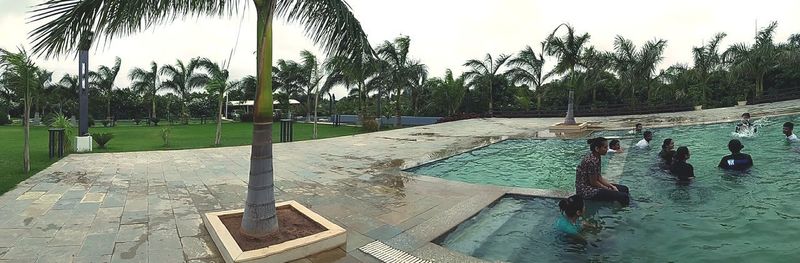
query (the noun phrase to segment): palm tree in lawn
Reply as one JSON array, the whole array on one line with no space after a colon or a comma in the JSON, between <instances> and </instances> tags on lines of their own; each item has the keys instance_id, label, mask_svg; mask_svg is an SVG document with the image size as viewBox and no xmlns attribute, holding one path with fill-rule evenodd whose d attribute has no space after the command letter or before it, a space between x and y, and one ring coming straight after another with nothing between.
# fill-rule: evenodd
<instances>
[{"instance_id":1,"label":"palm tree in lawn","mask_svg":"<svg viewBox=\"0 0 800 263\"><path fill-rule=\"evenodd\" d=\"M497 79L506 78L505 73L500 73L500 69L509 61L510 56L501 53L497 58L493 58L490 54L487 53L483 61L472 59L467 61L463 66L469 67L471 69L463 74L463 76L467 81L467 87L478 89L487 87L489 95L489 115L491 116L493 112L494 85L501 84Z\"/></svg>"},{"instance_id":2,"label":"palm tree in lawn","mask_svg":"<svg viewBox=\"0 0 800 263\"><path fill-rule=\"evenodd\" d=\"M550 74L560 74L569 73L570 76L575 72L576 67L580 66L580 62L583 55L584 47L588 42L591 36L587 33L576 35L573 27L567 24L559 24L547 38L544 50L546 55L558 57L558 62ZM561 27L566 28L567 32L561 37L556 37L555 35ZM577 80L571 77L569 79L570 86L575 89L575 81Z\"/></svg>"},{"instance_id":3,"label":"palm tree in lawn","mask_svg":"<svg viewBox=\"0 0 800 263\"><path fill-rule=\"evenodd\" d=\"M107 109L106 116L106 120L111 121L111 105L112 91L114 86L114 82L120 70L121 63L121 59L118 57L116 57L114 66L111 68L106 67L108 66L101 65L96 72L89 72L88 75L91 80L90 83L95 88L101 91L101 92L106 99Z\"/></svg>"},{"instance_id":4,"label":"palm tree in lawn","mask_svg":"<svg viewBox=\"0 0 800 263\"><path fill-rule=\"evenodd\" d=\"M175 65L163 65L160 70L160 75L167 77L167 80L163 81L162 84L165 88L171 90L181 98L181 119L183 124L188 124L188 120L189 116L187 112L187 104L191 98L192 90L199 85L198 81L201 75L195 72L198 66L198 59L191 59L188 64L184 64L180 59L177 59Z\"/></svg>"},{"instance_id":5,"label":"palm tree in lawn","mask_svg":"<svg viewBox=\"0 0 800 263\"><path fill-rule=\"evenodd\" d=\"M281 90L286 94L288 99L297 99L298 101L302 101L301 96L306 92L305 87L307 87L308 80L306 78L307 76L302 65L292 60L287 60L279 59L276 66L273 69L273 80L277 86L277 90ZM287 111L289 110L289 106L287 103Z\"/></svg>"},{"instance_id":6,"label":"palm tree in lawn","mask_svg":"<svg viewBox=\"0 0 800 263\"><path fill-rule=\"evenodd\" d=\"M519 53L516 58L511 59L508 63L512 68L507 72L511 81L517 84L524 83L535 90L537 102L537 109L541 109L541 104L544 93L543 87L543 83L546 79L547 75L543 74L543 66L545 62L544 55L544 49L545 43L542 43L542 52L537 54L529 45Z\"/></svg>"},{"instance_id":7,"label":"palm tree in lawn","mask_svg":"<svg viewBox=\"0 0 800 263\"><path fill-rule=\"evenodd\" d=\"M218 64L211 61L205 58L197 60L197 67L205 70L207 74L200 74L191 80L199 85L205 85L210 95L211 94L215 94L218 99L218 103L216 121L216 129L214 145L220 145L221 139L221 124L223 113L223 102L224 104L226 94L234 85L228 82L229 74L228 70Z\"/></svg>"},{"instance_id":8,"label":"palm tree in lawn","mask_svg":"<svg viewBox=\"0 0 800 263\"><path fill-rule=\"evenodd\" d=\"M367 81L376 76L379 71L378 65L380 61L374 58L373 54L367 53L359 53L348 56L335 56L328 59L325 67L331 79L336 81L330 85L343 85L352 95L356 95L358 99L358 115L361 120L366 119L366 101L368 92L367 87Z\"/></svg>"},{"instance_id":9,"label":"palm tree in lawn","mask_svg":"<svg viewBox=\"0 0 800 263\"><path fill-rule=\"evenodd\" d=\"M149 97L151 102L151 109L149 122L157 118L156 111L156 104L157 92L165 87L159 83L158 65L154 62L152 62L149 70L136 67L130 71L129 76L131 80L131 87L144 97Z\"/></svg>"},{"instance_id":10,"label":"palm tree in lawn","mask_svg":"<svg viewBox=\"0 0 800 263\"><path fill-rule=\"evenodd\" d=\"M733 70L749 77L755 80L753 94L757 97L762 96L764 91L764 81L767 73L776 67L781 54L773 42L774 32L777 26L777 22L772 22L771 24L757 33L754 44L750 47L743 43L738 43L731 46L723 53L724 60L730 64Z\"/></svg>"},{"instance_id":11,"label":"palm tree in lawn","mask_svg":"<svg viewBox=\"0 0 800 263\"><path fill-rule=\"evenodd\" d=\"M395 39L394 42L386 41L378 47L376 51L381 59L388 63L388 76L390 89L395 92L395 112L396 116L395 123L395 127L399 127L401 123L401 95L403 91L413 86L419 76L426 75L427 71L426 66L418 61L411 59L408 55L411 40L408 36L402 36Z\"/></svg>"},{"instance_id":12,"label":"palm tree in lawn","mask_svg":"<svg viewBox=\"0 0 800 263\"><path fill-rule=\"evenodd\" d=\"M307 34L329 54L351 57L356 54L373 54L365 33L344 0L253 0L257 17L256 50L258 90L256 94L249 188L243 219L241 232L252 237L263 237L277 229L273 179L271 137L272 131L272 93L271 68L273 42L272 35L273 18L276 14L291 22L298 22L303 25ZM123 36L144 30L156 24L171 20L178 16L211 15L220 16L250 9L240 8L237 0L182 1L175 0L155 1L107 0L66 2L61 0L50 0L37 6L31 21L45 20L47 22L32 31L31 36L34 40L34 51L48 56L72 52L77 45L79 36L82 32L94 29L96 37L104 36L108 39L115 36Z\"/></svg>"},{"instance_id":13,"label":"palm tree in lawn","mask_svg":"<svg viewBox=\"0 0 800 263\"><path fill-rule=\"evenodd\" d=\"M313 93L315 98L314 107L315 107L318 100L318 92L319 86L324 78L325 72L321 62L317 58L314 54L307 50L303 50L300 54L301 58L301 66L304 77L300 78L305 86L306 102L306 121L311 122L311 110L312 104L311 99ZM317 138L314 134L313 138Z\"/></svg>"},{"instance_id":14,"label":"palm tree in lawn","mask_svg":"<svg viewBox=\"0 0 800 263\"><path fill-rule=\"evenodd\" d=\"M24 146L23 153L23 169L27 174L30 170L30 112L34 94L36 93L38 78L39 80L41 71L37 68L24 49L19 49L17 53L10 52L0 48L0 68L5 68L2 78L4 86L14 89L13 92L22 98L24 103L23 106Z\"/></svg>"},{"instance_id":15,"label":"palm tree in lawn","mask_svg":"<svg viewBox=\"0 0 800 263\"><path fill-rule=\"evenodd\" d=\"M60 80L56 84L48 86L49 90L48 93L52 95L54 100L58 106L58 112L65 115L70 116L66 114L64 108L70 109L66 112L72 112L77 103L76 100L78 93L79 84L77 75L64 74Z\"/></svg>"},{"instance_id":16,"label":"palm tree in lawn","mask_svg":"<svg viewBox=\"0 0 800 263\"><path fill-rule=\"evenodd\" d=\"M701 92L697 102L701 105L706 101L706 96L708 88L708 83L713 73L720 70L722 65L722 57L719 52L719 42L727 35L724 33L718 33L707 44L700 47L694 47L692 50L694 62L693 72L698 80L697 89Z\"/></svg>"}]
</instances>

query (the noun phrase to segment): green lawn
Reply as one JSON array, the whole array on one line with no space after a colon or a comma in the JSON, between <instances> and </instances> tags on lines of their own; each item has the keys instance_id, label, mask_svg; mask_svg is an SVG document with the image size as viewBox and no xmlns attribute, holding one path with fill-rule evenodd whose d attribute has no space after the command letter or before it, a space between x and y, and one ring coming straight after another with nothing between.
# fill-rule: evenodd
<instances>
[{"instance_id":1,"label":"green lawn","mask_svg":"<svg viewBox=\"0 0 800 263\"><path fill-rule=\"evenodd\" d=\"M201 148L213 147L214 135L216 126L212 124L170 125L171 131L170 147L164 147L161 137L161 129L168 126L159 126L155 127L141 126L94 127L90 128L90 133L114 133L114 138L106 145L108 149L99 149L96 142L93 147L94 152L120 152ZM23 172L22 150L23 146L23 134L21 126L0 126L0 144L4 149L0 151L0 194L7 192L20 182L30 177ZM48 159L48 133L46 127L31 127L31 176L54 162ZM222 135L221 146L231 146L250 145L252 136L252 123L225 123L222 127ZM361 128L346 126L335 127L328 125L318 125L318 133L320 138L326 138L350 135L361 133ZM310 140L313 124L295 123L293 141ZM280 125L276 123L273 127L273 142L279 142Z\"/></svg>"}]
</instances>

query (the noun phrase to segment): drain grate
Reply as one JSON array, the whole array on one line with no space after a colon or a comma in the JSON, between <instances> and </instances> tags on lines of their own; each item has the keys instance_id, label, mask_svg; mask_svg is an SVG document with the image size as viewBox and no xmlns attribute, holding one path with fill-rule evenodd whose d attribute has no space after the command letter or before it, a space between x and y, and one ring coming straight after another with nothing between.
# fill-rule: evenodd
<instances>
[{"instance_id":1,"label":"drain grate","mask_svg":"<svg viewBox=\"0 0 800 263\"><path fill-rule=\"evenodd\" d=\"M404 251L393 248L377 240L370 243L359 248L359 250L374 257L383 262L390 263L432 263L432 261L421 259L408 253Z\"/></svg>"}]
</instances>

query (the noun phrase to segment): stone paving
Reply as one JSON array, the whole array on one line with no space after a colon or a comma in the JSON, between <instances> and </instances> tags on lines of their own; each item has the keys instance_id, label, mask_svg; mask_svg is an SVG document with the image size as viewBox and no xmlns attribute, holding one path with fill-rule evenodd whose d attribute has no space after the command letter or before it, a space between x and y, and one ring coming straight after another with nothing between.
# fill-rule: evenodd
<instances>
[{"instance_id":1,"label":"stone paving","mask_svg":"<svg viewBox=\"0 0 800 263\"><path fill-rule=\"evenodd\" d=\"M205 212L241 208L244 202L249 165L249 146L206 149L98 154L72 154L33 176L0 197L0 262L222 262L221 257L199 217ZM477 119L320 140L274 144L276 192L277 200L296 200L348 230L347 246L302 259L295 262L378 262L356 248L377 240L421 258L443 262L481 262L477 259L450 251L430 242L506 193L514 193L549 196L563 196L570 193L468 184L406 173L402 169L462 152L507 138L540 136L547 127L562 120L558 118L522 119ZM735 120L744 110L756 117L800 113L800 100L768 104L677 113L589 118L577 118L609 129L630 128L634 122L643 122L647 127Z\"/></svg>"}]
</instances>

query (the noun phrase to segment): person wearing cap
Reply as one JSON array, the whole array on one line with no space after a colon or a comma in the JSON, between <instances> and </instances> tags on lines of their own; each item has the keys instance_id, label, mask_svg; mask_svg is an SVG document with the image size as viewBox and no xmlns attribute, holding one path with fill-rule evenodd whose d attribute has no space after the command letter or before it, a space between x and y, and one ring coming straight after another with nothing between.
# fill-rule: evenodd
<instances>
[{"instance_id":1,"label":"person wearing cap","mask_svg":"<svg viewBox=\"0 0 800 263\"><path fill-rule=\"evenodd\" d=\"M750 155L742 153L740 152L744 147L741 142L737 139L731 139L728 144L728 148L732 154L726 156L722 158L717 167L728 170L736 170L740 171L748 169L754 165L753 161Z\"/></svg>"}]
</instances>

